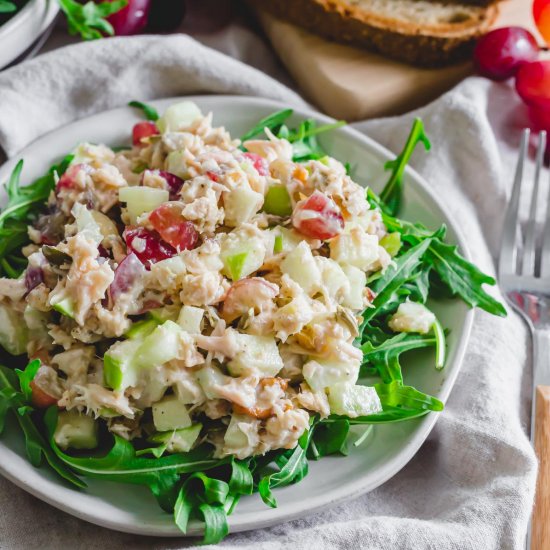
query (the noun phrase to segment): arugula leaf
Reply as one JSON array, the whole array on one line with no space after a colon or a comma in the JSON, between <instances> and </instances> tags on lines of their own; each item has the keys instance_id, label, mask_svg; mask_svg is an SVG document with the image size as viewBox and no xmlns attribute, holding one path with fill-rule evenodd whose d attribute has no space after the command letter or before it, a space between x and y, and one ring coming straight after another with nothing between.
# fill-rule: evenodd
<instances>
[{"instance_id":1,"label":"arugula leaf","mask_svg":"<svg viewBox=\"0 0 550 550\"><path fill-rule=\"evenodd\" d=\"M21 390L26 400L30 402L32 395L32 390L30 384L36 375L41 365L40 360L35 359L26 366L24 370L15 369L15 373L18 375Z\"/></svg>"},{"instance_id":2,"label":"arugula leaf","mask_svg":"<svg viewBox=\"0 0 550 550\"><path fill-rule=\"evenodd\" d=\"M6 412L11 409L15 412L15 416L24 435L27 455L32 465L38 468L42 463L44 457L52 469L58 473L61 477L80 488L86 487L85 483L73 474L54 454L48 444L40 433L29 414L18 414L17 410L29 406L24 395L16 389L17 379L13 372L5 367L0 365L0 410L4 411L2 420L4 420Z\"/></svg>"},{"instance_id":3,"label":"arugula leaf","mask_svg":"<svg viewBox=\"0 0 550 550\"><path fill-rule=\"evenodd\" d=\"M50 192L55 188L56 178L65 172L73 157L69 155L58 164L51 167L46 174L29 185L21 188L20 181L23 165L23 159L18 162L5 186L8 197L8 202L4 209L0 211L0 276L5 275L12 277L18 276L28 261L21 255L21 248L29 242L27 226L31 223L43 209Z\"/></svg>"},{"instance_id":4,"label":"arugula leaf","mask_svg":"<svg viewBox=\"0 0 550 550\"><path fill-rule=\"evenodd\" d=\"M349 433L350 423L349 418L342 418L342 419L329 423L320 422L316 427L311 442L311 446L314 450L314 458L317 459L324 456L339 453L343 455L347 455L347 438Z\"/></svg>"},{"instance_id":5,"label":"arugula leaf","mask_svg":"<svg viewBox=\"0 0 550 550\"><path fill-rule=\"evenodd\" d=\"M135 100L128 103L128 106L136 108L142 110L144 115L147 120L154 121L158 121L159 117L158 111L153 107L144 103Z\"/></svg>"},{"instance_id":6,"label":"arugula leaf","mask_svg":"<svg viewBox=\"0 0 550 550\"><path fill-rule=\"evenodd\" d=\"M219 460L210 458L211 451L204 446L184 454L174 454L157 458L148 458L136 457L135 450L131 443L118 436L114 435L114 444L105 456L97 457L73 457L61 451L53 439L53 435L57 421L57 411L56 407L50 407L45 414L44 420L50 439L50 443L55 454L66 464L80 474L89 477L134 484L141 484L155 487L162 476L169 476L179 480L179 474L196 472L210 469L219 465Z\"/></svg>"},{"instance_id":7,"label":"arugula leaf","mask_svg":"<svg viewBox=\"0 0 550 550\"><path fill-rule=\"evenodd\" d=\"M373 283L372 290L378 294L372 304L373 306L366 309L362 314L363 320L359 328L359 333L362 335L369 320L374 317L379 307L387 301L397 289L409 279L416 268L419 262L432 242L432 238L427 238L394 260L394 264L387 268L385 272Z\"/></svg>"},{"instance_id":8,"label":"arugula leaf","mask_svg":"<svg viewBox=\"0 0 550 550\"><path fill-rule=\"evenodd\" d=\"M373 346L371 342L364 343L361 347L363 354L363 362L373 364L378 370L380 376L385 384L396 380L402 382L403 380L399 359L401 354L406 351L432 346L436 344L436 338L432 335L425 335L413 333L401 333L388 339L378 346Z\"/></svg>"},{"instance_id":9,"label":"arugula leaf","mask_svg":"<svg viewBox=\"0 0 550 550\"><path fill-rule=\"evenodd\" d=\"M403 183L403 177L406 166L417 144L422 142L426 150L430 150L431 146L430 142L425 133L423 123L420 118L416 118L412 127L403 151L393 160L387 161L384 167L387 170L391 169L392 173L389 179L380 195L383 205L383 209L389 214L395 216L398 212L400 207Z\"/></svg>"},{"instance_id":10,"label":"arugula leaf","mask_svg":"<svg viewBox=\"0 0 550 550\"><path fill-rule=\"evenodd\" d=\"M112 26L105 18L123 9L128 4L128 0L119 0L107 1L97 4L91 0L84 4L80 4L75 0L58 0L61 9L66 16L67 20L69 33L72 35L79 35L85 40L99 39L106 35L110 36L114 35L114 30Z\"/></svg>"},{"instance_id":11,"label":"arugula leaf","mask_svg":"<svg viewBox=\"0 0 550 550\"><path fill-rule=\"evenodd\" d=\"M381 412L365 416L353 418L348 418L350 424L351 425L376 424L394 423L408 420L426 415L430 411L422 409L411 409L398 407L394 407L386 405L383 411ZM336 415L332 415L322 421L322 424L334 422L347 418Z\"/></svg>"},{"instance_id":12,"label":"arugula leaf","mask_svg":"<svg viewBox=\"0 0 550 550\"><path fill-rule=\"evenodd\" d=\"M459 254L457 246L446 244L437 239L432 241L426 258L452 292L458 295L471 307L479 307L494 315L505 317L507 313L503 305L484 291L482 287L483 284L493 285L497 284L494 278L481 272L475 265L469 262Z\"/></svg>"},{"instance_id":13,"label":"arugula leaf","mask_svg":"<svg viewBox=\"0 0 550 550\"><path fill-rule=\"evenodd\" d=\"M443 368L445 364L446 356L446 341L445 332L443 328L437 319L436 319L432 327L433 333L434 331L436 350L436 368L439 370Z\"/></svg>"},{"instance_id":14,"label":"arugula leaf","mask_svg":"<svg viewBox=\"0 0 550 550\"><path fill-rule=\"evenodd\" d=\"M179 529L186 535L189 519L202 516L205 525L204 544L215 544L224 538L228 532L227 517L224 505L229 495L230 487L226 482L207 476L201 472L197 472L188 477L180 489L174 508L174 520Z\"/></svg>"},{"instance_id":15,"label":"arugula leaf","mask_svg":"<svg viewBox=\"0 0 550 550\"><path fill-rule=\"evenodd\" d=\"M340 127L347 123L344 121L339 121L332 124L323 125L318 127L314 120L309 119L302 122L296 131L290 131L286 138L292 144L293 150L293 160L296 162L314 159L320 159L326 156L326 152L321 147L317 140L316 136L320 133L328 131L332 129Z\"/></svg>"},{"instance_id":16,"label":"arugula leaf","mask_svg":"<svg viewBox=\"0 0 550 550\"><path fill-rule=\"evenodd\" d=\"M264 128L268 128L272 131L285 122L293 113L293 109L285 109L272 114L264 118L255 126L240 138L241 142L244 142L251 139L264 132Z\"/></svg>"},{"instance_id":17,"label":"arugula leaf","mask_svg":"<svg viewBox=\"0 0 550 550\"><path fill-rule=\"evenodd\" d=\"M253 476L248 464L244 461L240 461L232 457L231 462L231 476L229 482L230 493L241 495L249 495L253 493Z\"/></svg>"},{"instance_id":18,"label":"arugula leaf","mask_svg":"<svg viewBox=\"0 0 550 550\"><path fill-rule=\"evenodd\" d=\"M14 3L7 0L0 0L0 13L12 13L16 11L17 7Z\"/></svg>"},{"instance_id":19,"label":"arugula leaf","mask_svg":"<svg viewBox=\"0 0 550 550\"><path fill-rule=\"evenodd\" d=\"M410 386L403 385L401 381L396 380L387 384L383 383L375 384L374 386L382 404L383 408L388 407L399 407L411 409L415 411L422 410L439 411L443 410L444 406L442 402L436 398L428 395Z\"/></svg>"},{"instance_id":20,"label":"arugula leaf","mask_svg":"<svg viewBox=\"0 0 550 550\"><path fill-rule=\"evenodd\" d=\"M280 455L276 460L276 464L280 467L279 471L263 476L258 485L258 490L263 501L272 508L277 508L276 500L272 493L271 489L277 487L287 485L300 480L307 475L308 469L308 464L306 455L310 440L316 426L312 425L300 438L296 447Z\"/></svg>"}]
</instances>

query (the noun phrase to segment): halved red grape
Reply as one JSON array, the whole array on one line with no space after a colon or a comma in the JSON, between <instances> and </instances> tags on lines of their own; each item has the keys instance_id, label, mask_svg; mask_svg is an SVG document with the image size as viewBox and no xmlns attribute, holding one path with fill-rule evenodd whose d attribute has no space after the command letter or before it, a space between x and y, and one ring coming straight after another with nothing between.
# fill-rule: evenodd
<instances>
[{"instance_id":1,"label":"halved red grape","mask_svg":"<svg viewBox=\"0 0 550 550\"><path fill-rule=\"evenodd\" d=\"M474 63L478 72L483 75L494 80L504 80L513 76L524 63L535 61L539 54L539 48L535 37L526 29L519 27L503 27L489 32L478 40L474 52Z\"/></svg>"},{"instance_id":2,"label":"halved red grape","mask_svg":"<svg viewBox=\"0 0 550 550\"><path fill-rule=\"evenodd\" d=\"M26 271L24 281L27 292L29 292L39 285L44 281L44 273L41 267L35 266L29 266Z\"/></svg>"},{"instance_id":3,"label":"halved red grape","mask_svg":"<svg viewBox=\"0 0 550 550\"><path fill-rule=\"evenodd\" d=\"M151 121L143 121L134 125L132 132L132 139L133 145L138 146L143 145L142 140L148 137L159 134L159 131L155 123Z\"/></svg>"},{"instance_id":4,"label":"halved red grape","mask_svg":"<svg viewBox=\"0 0 550 550\"><path fill-rule=\"evenodd\" d=\"M545 60L528 63L522 66L519 70L516 77L516 89L519 95L528 106L533 107L541 112L550 111L550 60Z\"/></svg>"},{"instance_id":5,"label":"halved red grape","mask_svg":"<svg viewBox=\"0 0 550 550\"><path fill-rule=\"evenodd\" d=\"M334 201L319 191L315 191L310 197L299 202L294 209L292 217L292 224L299 232L311 238L324 240L332 238L336 236L342 232L344 228L344 220L340 210Z\"/></svg>"},{"instance_id":6,"label":"halved red grape","mask_svg":"<svg viewBox=\"0 0 550 550\"><path fill-rule=\"evenodd\" d=\"M131 252L119 264L115 271L114 278L109 288L109 294L113 302L122 294L127 292L145 275L146 269L136 254Z\"/></svg>"},{"instance_id":7,"label":"halved red grape","mask_svg":"<svg viewBox=\"0 0 550 550\"><path fill-rule=\"evenodd\" d=\"M107 19L114 29L115 35L122 36L137 34L144 30L147 24L151 1L149 0L128 0L127 5L117 12L109 16Z\"/></svg>"},{"instance_id":8,"label":"halved red grape","mask_svg":"<svg viewBox=\"0 0 550 550\"><path fill-rule=\"evenodd\" d=\"M154 210L149 216L149 221L153 227L160 235L162 239L174 247L179 251L192 249L197 246L199 238L199 234L192 222L185 220L182 216L182 210L180 205L176 203L165 203Z\"/></svg>"},{"instance_id":9,"label":"halved red grape","mask_svg":"<svg viewBox=\"0 0 550 550\"><path fill-rule=\"evenodd\" d=\"M260 175L265 176L269 176L269 168L266 159L255 153L246 152L242 155L251 161L254 167Z\"/></svg>"},{"instance_id":10,"label":"halved red grape","mask_svg":"<svg viewBox=\"0 0 550 550\"><path fill-rule=\"evenodd\" d=\"M147 269L152 264L174 256L177 252L172 246L162 240L159 234L155 231L151 231L145 228L138 227L136 228L128 228L124 231L123 236L130 252L133 252L145 266Z\"/></svg>"}]
</instances>

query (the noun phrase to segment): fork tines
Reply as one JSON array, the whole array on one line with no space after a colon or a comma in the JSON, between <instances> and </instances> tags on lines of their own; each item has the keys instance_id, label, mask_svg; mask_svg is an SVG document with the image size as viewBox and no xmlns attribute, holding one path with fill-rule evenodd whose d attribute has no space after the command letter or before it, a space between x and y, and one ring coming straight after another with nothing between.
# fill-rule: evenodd
<instances>
[{"instance_id":1,"label":"fork tines","mask_svg":"<svg viewBox=\"0 0 550 550\"><path fill-rule=\"evenodd\" d=\"M499 262L499 278L509 278L522 277L523 287L527 278L536 287L540 286L541 279L546 279L547 290L550 290L548 284L550 280L550 180L544 203L544 222L542 229L542 234L538 235L537 212L541 190L540 181L543 168L547 136L545 131L539 132L537 146L535 171L530 200L529 215L522 233L520 217L520 199L524 176L524 166L529 150L530 130L524 128L521 141L520 152L512 192L505 218L502 235L501 252Z\"/></svg>"}]
</instances>

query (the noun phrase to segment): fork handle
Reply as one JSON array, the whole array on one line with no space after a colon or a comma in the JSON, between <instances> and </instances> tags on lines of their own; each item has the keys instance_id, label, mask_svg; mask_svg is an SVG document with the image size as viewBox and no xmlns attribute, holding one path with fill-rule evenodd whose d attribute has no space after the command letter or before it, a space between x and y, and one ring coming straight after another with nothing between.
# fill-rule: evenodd
<instances>
[{"instance_id":1,"label":"fork handle","mask_svg":"<svg viewBox=\"0 0 550 550\"><path fill-rule=\"evenodd\" d=\"M550 548L550 386L539 385L536 389L535 398L534 441L535 449L539 462L539 467L531 530L531 550L544 550Z\"/></svg>"}]
</instances>

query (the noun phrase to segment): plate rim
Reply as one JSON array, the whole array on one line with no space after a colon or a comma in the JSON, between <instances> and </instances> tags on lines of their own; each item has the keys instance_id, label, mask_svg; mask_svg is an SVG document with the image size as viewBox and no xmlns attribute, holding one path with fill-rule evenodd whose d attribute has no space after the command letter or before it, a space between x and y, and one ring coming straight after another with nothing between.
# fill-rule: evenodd
<instances>
[{"instance_id":1,"label":"plate rim","mask_svg":"<svg viewBox=\"0 0 550 550\"><path fill-rule=\"evenodd\" d=\"M361 484L360 479L356 479L356 489L346 492L333 490L320 497L312 497L300 501L300 506L295 504L291 511L288 506L269 510L270 514L264 518L254 519L254 514L250 513L240 517L236 514L228 518L231 533L263 528L310 515L358 497L382 485L406 466L418 451L432 430L440 415L429 414L416 421L418 426L401 451L384 466L383 473L373 481ZM49 494L46 487L36 487L28 485L9 465L9 460L0 461L0 474L22 489L56 508L95 525L130 534L165 537L183 537L200 535L200 529L193 528L185 535L172 523L150 525L129 521L112 520L86 506L72 507L70 503ZM255 104L261 107L271 107L275 109L293 108L294 114L301 118L314 118L324 123L335 122L333 118L305 107L295 107L277 100L242 95L220 94L201 94L162 98L147 102L156 107L183 100L200 101L211 99L229 103ZM467 309L465 314L461 333L457 343L452 370L442 384L437 397L446 403L460 371L470 338L475 313L475 309ZM471 256L460 228L447 208L437 197L423 177L407 165L406 172L417 186L438 206L455 235L458 246L465 258L470 260ZM132 108L127 106L121 106L73 121L41 135L0 166L0 178L13 167L19 158L23 158L26 151L37 143L69 127L76 126ZM395 158L394 154L372 138L350 126L345 126L332 131L343 133L361 142L377 156L384 159ZM0 440L0 457L5 450L19 456ZM59 481L60 488L70 490Z\"/></svg>"}]
</instances>

